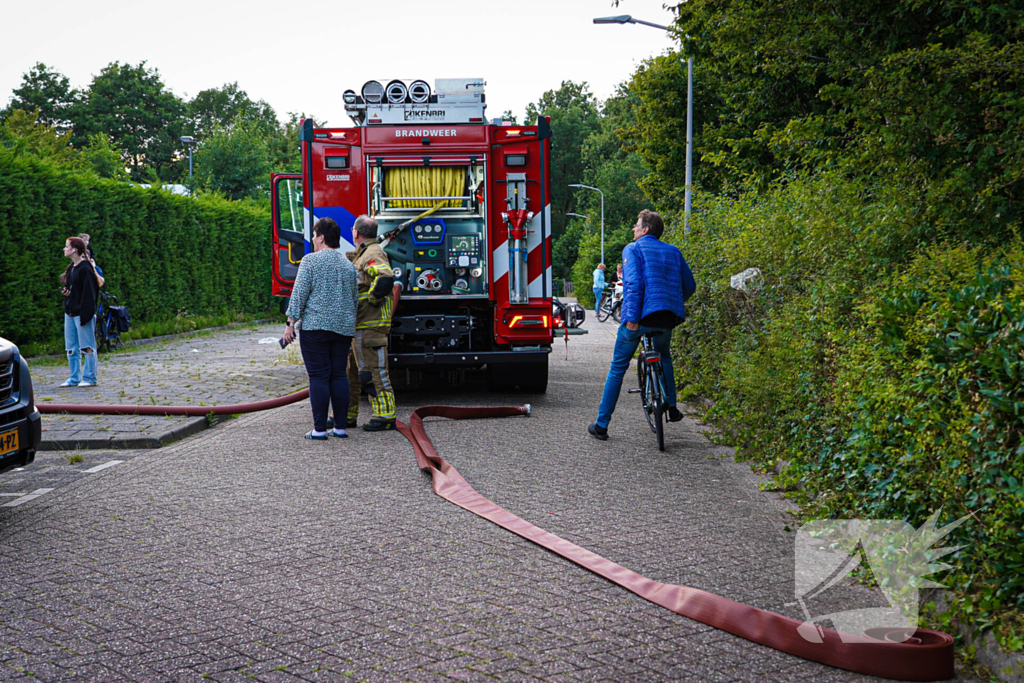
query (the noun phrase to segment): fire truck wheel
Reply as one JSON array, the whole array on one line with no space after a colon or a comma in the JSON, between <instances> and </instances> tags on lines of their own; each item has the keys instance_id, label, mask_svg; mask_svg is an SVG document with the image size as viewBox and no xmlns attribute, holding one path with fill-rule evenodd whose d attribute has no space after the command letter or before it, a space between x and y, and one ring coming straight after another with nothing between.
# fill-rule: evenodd
<instances>
[{"instance_id":1,"label":"fire truck wheel","mask_svg":"<svg viewBox=\"0 0 1024 683\"><path fill-rule=\"evenodd\" d=\"M506 391L513 388L513 375L509 370L509 366L489 363L487 366L487 372L488 386L491 391Z\"/></svg>"},{"instance_id":2,"label":"fire truck wheel","mask_svg":"<svg viewBox=\"0 0 1024 683\"><path fill-rule=\"evenodd\" d=\"M531 363L503 364L488 365L488 383L491 391L509 391L515 389L517 385L521 391L532 393L545 393L548 377L548 368L547 357L542 361Z\"/></svg>"},{"instance_id":3,"label":"fire truck wheel","mask_svg":"<svg viewBox=\"0 0 1024 683\"><path fill-rule=\"evenodd\" d=\"M520 387L523 391L534 393L545 393L548 380L548 361L546 357L540 362L523 365L517 374Z\"/></svg>"}]
</instances>

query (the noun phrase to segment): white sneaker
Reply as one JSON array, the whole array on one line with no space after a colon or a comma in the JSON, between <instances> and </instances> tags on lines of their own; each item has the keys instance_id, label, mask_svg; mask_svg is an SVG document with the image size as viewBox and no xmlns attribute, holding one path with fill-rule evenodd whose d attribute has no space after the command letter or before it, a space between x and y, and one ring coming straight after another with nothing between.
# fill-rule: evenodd
<instances>
[{"instance_id":1,"label":"white sneaker","mask_svg":"<svg viewBox=\"0 0 1024 683\"><path fill-rule=\"evenodd\" d=\"M96 382L82 382L77 385L79 387L92 387L96 386Z\"/></svg>"},{"instance_id":2,"label":"white sneaker","mask_svg":"<svg viewBox=\"0 0 1024 683\"><path fill-rule=\"evenodd\" d=\"M67 380L60 385L58 386L61 388L66 388L79 386L78 384L74 383L73 383L69 380Z\"/></svg>"}]
</instances>

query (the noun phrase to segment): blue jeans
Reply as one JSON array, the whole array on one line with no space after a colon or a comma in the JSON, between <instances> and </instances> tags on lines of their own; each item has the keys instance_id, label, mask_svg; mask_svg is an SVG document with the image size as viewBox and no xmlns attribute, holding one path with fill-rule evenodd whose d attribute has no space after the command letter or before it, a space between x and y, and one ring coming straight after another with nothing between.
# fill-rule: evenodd
<instances>
[{"instance_id":1,"label":"blue jeans","mask_svg":"<svg viewBox=\"0 0 1024 683\"><path fill-rule=\"evenodd\" d=\"M612 359L598 411L597 424L603 428L607 428L616 405L621 389L622 383L636 349L640 344L642 335L646 333L655 333L654 342L655 350L661 355L664 374L667 406L672 407L676 405L676 396L673 367L670 348L671 336L671 329L663 328L652 328L641 325L637 331L630 331L624 322L619 328L616 339Z\"/></svg>"},{"instance_id":2,"label":"blue jeans","mask_svg":"<svg viewBox=\"0 0 1024 683\"><path fill-rule=\"evenodd\" d=\"M79 316L69 316L65 313L64 320L65 347L69 364L69 383L76 385L82 382L97 383L97 349L94 324L95 316L85 325L81 325ZM90 349L85 353L84 374L83 378L81 356L84 349Z\"/></svg>"},{"instance_id":3,"label":"blue jeans","mask_svg":"<svg viewBox=\"0 0 1024 683\"><path fill-rule=\"evenodd\" d=\"M347 414L349 406L349 386L347 376L347 365L352 338L331 331L321 330L300 330L299 337L300 348L309 380L309 396L314 422L314 430L320 432L326 431L329 404L333 406L334 414L341 419ZM343 422L335 428L344 428Z\"/></svg>"},{"instance_id":4,"label":"blue jeans","mask_svg":"<svg viewBox=\"0 0 1024 683\"><path fill-rule=\"evenodd\" d=\"M599 312L599 310L602 294L604 290L603 288L593 287L593 291L595 296L595 314Z\"/></svg>"}]
</instances>

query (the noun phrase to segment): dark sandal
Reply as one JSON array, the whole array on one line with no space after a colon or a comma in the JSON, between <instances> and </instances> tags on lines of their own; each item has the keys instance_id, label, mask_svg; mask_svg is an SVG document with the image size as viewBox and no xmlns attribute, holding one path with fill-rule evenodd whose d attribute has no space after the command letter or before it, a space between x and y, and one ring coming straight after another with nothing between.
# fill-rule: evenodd
<instances>
[{"instance_id":1,"label":"dark sandal","mask_svg":"<svg viewBox=\"0 0 1024 683\"><path fill-rule=\"evenodd\" d=\"M310 440L317 440L324 441L328 440L327 434L320 436L314 435L312 431L305 433L304 438Z\"/></svg>"}]
</instances>

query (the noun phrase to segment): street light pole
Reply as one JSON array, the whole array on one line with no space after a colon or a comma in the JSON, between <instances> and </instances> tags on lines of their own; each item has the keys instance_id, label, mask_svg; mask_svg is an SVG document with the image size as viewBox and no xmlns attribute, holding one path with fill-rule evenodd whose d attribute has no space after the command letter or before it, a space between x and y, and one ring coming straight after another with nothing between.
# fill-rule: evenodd
<instances>
[{"instance_id":1,"label":"street light pole","mask_svg":"<svg viewBox=\"0 0 1024 683\"><path fill-rule=\"evenodd\" d=\"M687 102L687 128L686 151L685 186L684 213L684 234L688 234L690 221L692 184L692 163L693 111L693 57L688 57L687 62L688 95ZM639 24L669 31L670 27L634 18L630 15L619 15L615 16L594 18L593 24Z\"/></svg>"},{"instance_id":2,"label":"street light pole","mask_svg":"<svg viewBox=\"0 0 1024 683\"><path fill-rule=\"evenodd\" d=\"M595 187L582 184L570 184L569 187L582 188L599 192L601 196L601 261L603 264L605 260L604 257L605 253L604 248L605 235L604 218L604 196L603 191Z\"/></svg>"},{"instance_id":3,"label":"street light pole","mask_svg":"<svg viewBox=\"0 0 1024 683\"><path fill-rule=\"evenodd\" d=\"M180 141L188 146L189 152L189 172L190 184L193 178L193 148L196 141L194 137L190 136L181 136Z\"/></svg>"}]
</instances>

